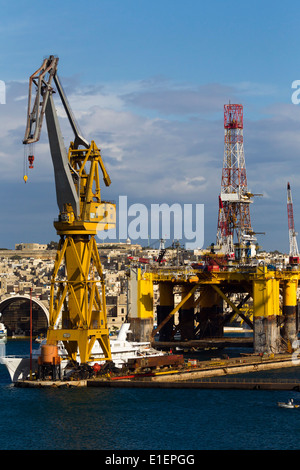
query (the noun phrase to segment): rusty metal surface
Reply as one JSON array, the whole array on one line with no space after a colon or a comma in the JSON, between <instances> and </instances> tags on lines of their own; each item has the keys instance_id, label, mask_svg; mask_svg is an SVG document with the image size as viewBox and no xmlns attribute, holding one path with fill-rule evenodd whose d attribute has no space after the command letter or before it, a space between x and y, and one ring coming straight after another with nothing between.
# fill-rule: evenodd
<instances>
[{"instance_id":1,"label":"rusty metal surface","mask_svg":"<svg viewBox=\"0 0 300 470\"><path fill-rule=\"evenodd\" d=\"M253 337L240 337L242 338L234 337L219 337L217 338L209 338L196 340L180 341L153 341L152 344L155 348L160 349L166 349L173 348L177 347L185 350L194 349L220 348L231 347L240 347L253 348Z\"/></svg>"},{"instance_id":2,"label":"rusty metal surface","mask_svg":"<svg viewBox=\"0 0 300 470\"><path fill-rule=\"evenodd\" d=\"M183 355L175 355L172 354L168 355L148 357L144 357L132 359L128 361L128 368L131 369L148 368L152 368L168 366L176 366L184 364L184 359Z\"/></svg>"}]
</instances>

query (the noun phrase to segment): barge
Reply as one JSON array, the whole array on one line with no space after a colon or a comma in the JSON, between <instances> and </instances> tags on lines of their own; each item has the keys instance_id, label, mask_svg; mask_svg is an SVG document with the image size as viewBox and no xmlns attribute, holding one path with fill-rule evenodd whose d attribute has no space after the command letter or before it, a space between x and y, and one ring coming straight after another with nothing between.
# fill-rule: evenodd
<instances>
[{"instance_id":1,"label":"barge","mask_svg":"<svg viewBox=\"0 0 300 470\"><path fill-rule=\"evenodd\" d=\"M252 388L260 389L264 387L278 389L300 390L300 381L296 380L275 382L271 381L263 382L258 378L248 380L228 379L228 377L239 374L255 372L299 366L299 360L295 360L290 353L270 356L258 355L249 355L240 357L224 359L217 359L205 361L198 361L194 359L182 362L180 358L172 364L162 364L158 367L151 367L149 362L146 367L138 367L137 363L131 364L131 368L123 369L117 373L109 372L105 374L95 373L84 380L51 381L43 380L18 380L14 385L18 387L77 387L81 386L92 387L149 387L157 388L161 387L172 388Z\"/></svg>"}]
</instances>

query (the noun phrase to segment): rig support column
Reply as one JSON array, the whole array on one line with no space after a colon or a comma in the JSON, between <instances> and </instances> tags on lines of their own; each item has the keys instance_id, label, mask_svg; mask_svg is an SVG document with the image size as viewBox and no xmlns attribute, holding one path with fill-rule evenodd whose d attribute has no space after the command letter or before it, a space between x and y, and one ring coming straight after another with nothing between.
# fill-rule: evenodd
<instances>
[{"instance_id":1,"label":"rig support column","mask_svg":"<svg viewBox=\"0 0 300 470\"><path fill-rule=\"evenodd\" d=\"M181 334L181 340L189 340L194 338L194 294L188 298L184 304L179 310L179 326ZM191 291L192 287L188 285L188 286L183 285L182 288L182 298L183 300L190 291Z\"/></svg>"},{"instance_id":2,"label":"rig support column","mask_svg":"<svg viewBox=\"0 0 300 470\"><path fill-rule=\"evenodd\" d=\"M199 316L200 330L200 334L201 338L208 337L223 337L223 318L222 314L223 310L223 301L220 296L211 285L207 285L204 290L200 292L200 312Z\"/></svg>"},{"instance_id":3,"label":"rig support column","mask_svg":"<svg viewBox=\"0 0 300 470\"><path fill-rule=\"evenodd\" d=\"M159 325L169 314L174 308L173 283L161 282L163 283L159 283L160 303L157 307L157 325ZM174 323L174 314L165 325L161 329L159 332L159 341L170 341L172 338L172 334Z\"/></svg>"},{"instance_id":4,"label":"rig support column","mask_svg":"<svg viewBox=\"0 0 300 470\"><path fill-rule=\"evenodd\" d=\"M286 281L283 286L283 319L282 336L288 345L292 345L295 340L297 340L298 329L297 326L297 293L298 279L298 275L296 275L291 277L291 279Z\"/></svg>"},{"instance_id":5,"label":"rig support column","mask_svg":"<svg viewBox=\"0 0 300 470\"><path fill-rule=\"evenodd\" d=\"M271 271L267 271L267 266L259 266L253 282L253 323L254 329L253 333L254 349L254 353L262 353L275 354L282 351L282 344L280 336L280 323L279 294L279 280L275 278L275 273Z\"/></svg>"},{"instance_id":6,"label":"rig support column","mask_svg":"<svg viewBox=\"0 0 300 470\"><path fill-rule=\"evenodd\" d=\"M127 318L130 323L130 329L132 333L131 340L136 341L150 341L151 335L153 328L153 288L152 273L142 273L141 268L131 268L130 273L130 303L131 301L130 317Z\"/></svg>"}]
</instances>

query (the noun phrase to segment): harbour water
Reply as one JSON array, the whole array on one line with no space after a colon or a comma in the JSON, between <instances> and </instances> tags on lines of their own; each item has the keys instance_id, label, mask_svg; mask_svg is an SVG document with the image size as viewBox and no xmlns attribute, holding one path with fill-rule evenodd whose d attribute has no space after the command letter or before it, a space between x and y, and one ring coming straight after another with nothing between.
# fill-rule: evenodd
<instances>
[{"instance_id":1,"label":"harbour water","mask_svg":"<svg viewBox=\"0 0 300 470\"><path fill-rule=\"evenodd\" d=\"M219 450L298 450L300 441L300 409L282 409L277 406L277 401L287 401L290 397L300 404L300 392L248 390L228 390L128 389L79 388L59 389L23 389L12 386L7 372L4 366L0 364L0 450L77 450L128 451L132 450L175 451ZM6 354L29 354L29 342L25 340L9 340L6 345ZM268 378L300 378L300 368L291 368L265 372L261 377Z\"/></svg>"}]
</instances>

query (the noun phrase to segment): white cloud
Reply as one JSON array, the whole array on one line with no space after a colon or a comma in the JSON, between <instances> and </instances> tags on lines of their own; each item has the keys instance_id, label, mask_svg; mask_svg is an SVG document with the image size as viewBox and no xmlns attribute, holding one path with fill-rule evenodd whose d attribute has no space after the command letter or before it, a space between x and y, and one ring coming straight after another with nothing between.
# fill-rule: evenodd
<instances>
[{"instance_id":1,"label":"white cloud","mask_svg":"<svg viewBox=\"0 0 300 470\"><path fill-rule=\"evenodd\" d=\"M100 149L112 181L111 188L102 187L102 193L106 199L117 199L118 195L125 194L134 202L205 203L205 219L210 221L207 235L209 244L215 236L217 220L217 200L220 189L223 160L223 107L230 97L241 103L238 87L227 87L215 84L195 87L184 84L175 85L163 79L154 78L148 81L83 87L78 82L69 94L72 79L65 88L73 111L84 136L89 140L94 140ZM292 181L295 201L300 193L298 162L300 150L300 107L290 104L274 104L270 107L257 110L255 122L247 117L247 101L244 110L244 139L248 186L254 193L264 193L265 197L255 201L250 208L261 232L265 225L276 227L279 223L278 214L285 218L286 203L285 196L286 180ZM27 102L24 98L29 84L22 82L11 82L7 88L7 105L0 105L1 168L0 177L2 183L10 180L13 184L22 178L24 154L22 142L26 122ZM54 186L53 169L51 161L45 122L40 142L35 144L35 167L30 174L30 182L47 182ZM61 105L56 97L58 112L66 147L73 138L72 132ZM241 84L244 94L249 90L260 94L264 88L256 84L251 88L251 84ZM268 209L268 204L277 204L277 213ZM285 240L285 227L281 227L282 239Z\"/></svg>"},{"instance_id":2,"label":"white cloud","mask_svg":"<svg viewBox=\"0 0 300 470\"><path fill-rule=\"evenodd\" d=\"M149 87L135 90L130 93L124 94L122 96L126 103L137 107L156 111L164 115L174 115L178 116L195 115L203 115L210 116L214 113L222 112L223 106L230 98L234 99L235 91L232 87L218 84L208 84L197 86L182 84L164 83L154 83Z\"/></svg>"}]
</instances>

